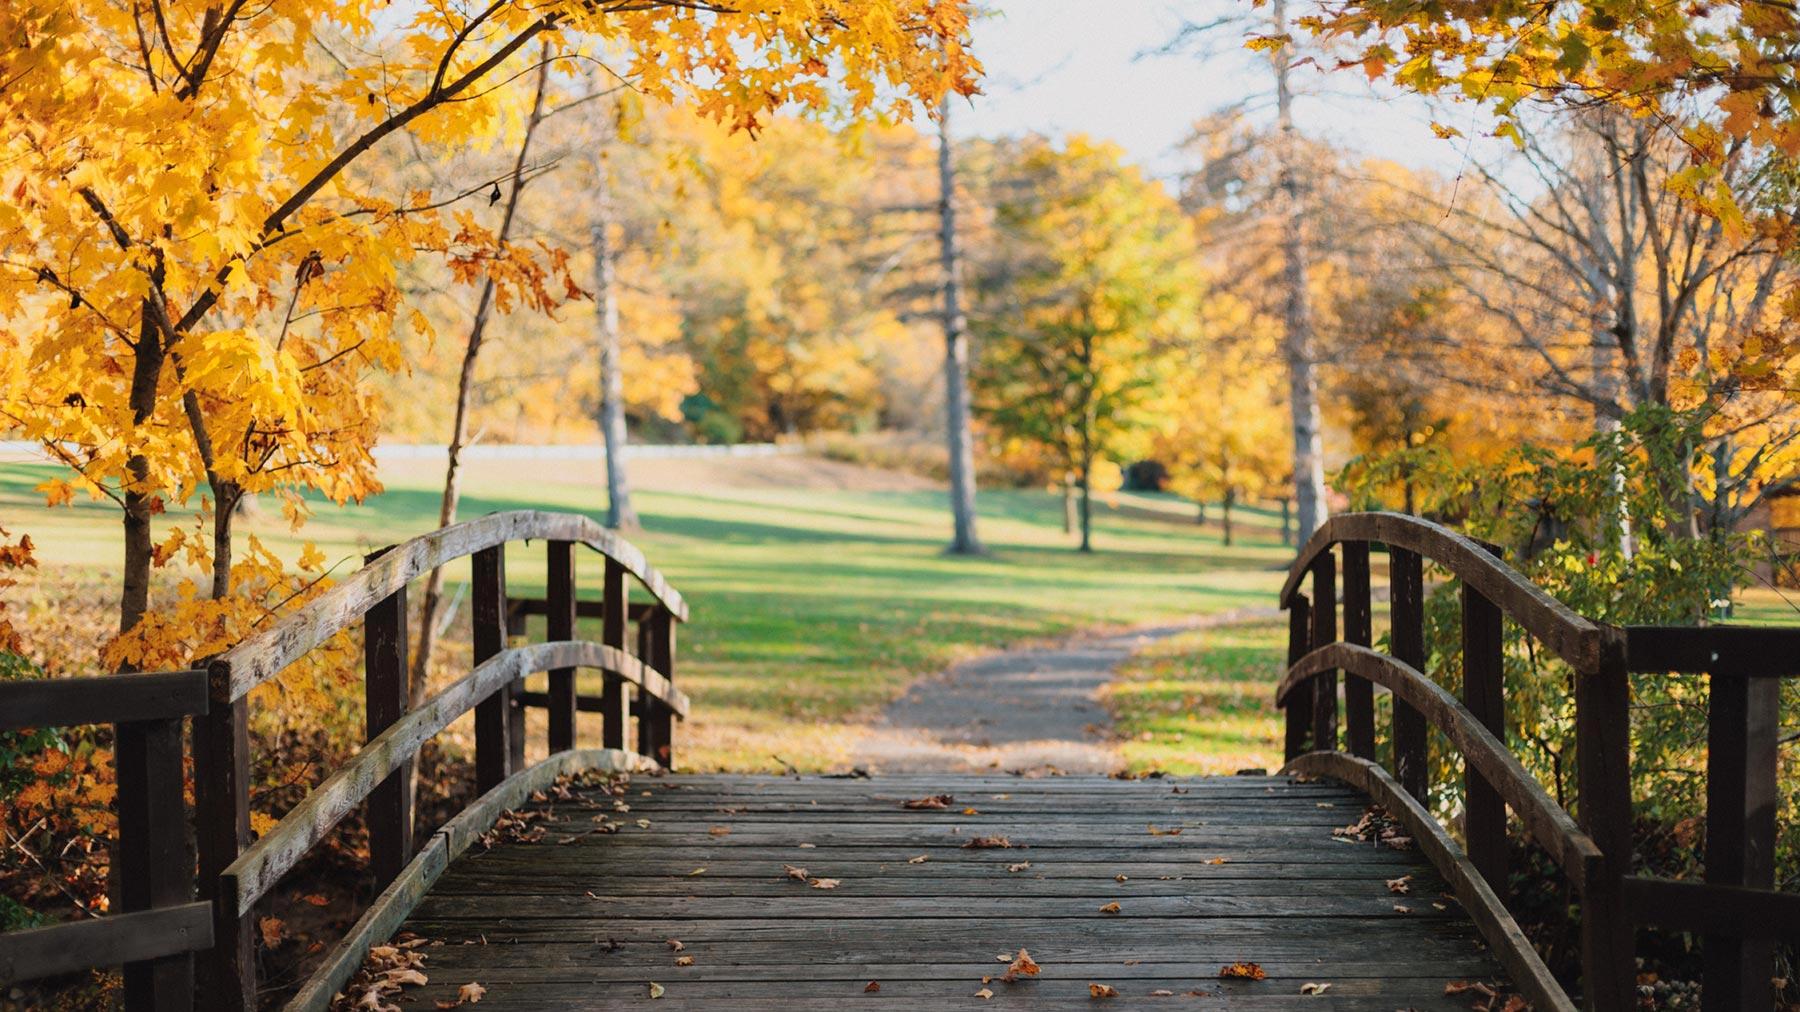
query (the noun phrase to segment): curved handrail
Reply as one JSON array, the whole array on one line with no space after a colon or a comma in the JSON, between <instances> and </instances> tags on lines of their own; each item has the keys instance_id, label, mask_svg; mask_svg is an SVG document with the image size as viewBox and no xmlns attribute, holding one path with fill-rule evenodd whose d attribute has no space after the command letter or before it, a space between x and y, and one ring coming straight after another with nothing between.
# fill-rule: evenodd
<instances>
[{"instance_id":1,"label":"curved handrail","mask_svg":"<svg viewBox=\"0 0 1800 1012\"><path fill-rule=\"evenodd\" d=\"M1543 845L1580 893L1598 875L1603 858L1599 847L1565 810L1554 802L1505 745L1452 694L1408 664L1360 645L1336 642L1309 652L1291 666L1276 691L1277 705L1285 705L1288 694L1320 674L1338 669L1384 686L1427 718L1428 722L1442 732L1521 818L1530 834Z\"/></svg>"},{"instance_id":2,"label":"curved handrail","mask_svg":"<svg viewBox=\"0 0 1800 1012\"><path fill-rule=\"evenodd\" d=\"M685 719L690 702L664 675L619 649L586 641L555 641L503 650L374 737L344 766L316 786L267 833L242 852L223 874L220 896L234 901L241 916L332 829L388 777L404 766L422 742L507 684L536 672L575 667L603 668L642 688Z\"/></svg>"},{"instance_id":3,"label":"curved handrail","mask_svg":"<svg viewBox=\"0 0 1800 1012\"><path fill-rule=\"evenodd\" d=\"M1515 985L1538 1009L1575 1012L1575 1007L1494 891L1432 816L1380 766L1368 760L1335 752L1308 752L1285 764L1281 773L1331 777L1359 789L1405 824L1434 866L1444 875Z\"/></svg>"},{"instance_id":4,"label":"curved handrail","mask_svg":"<svg viewBox=\"0 0 1800 1012\"><path fill-rule=\"evenodd\" d=\"M1297 556L1280 593L1281 607L1289 607L1317 557L1334 545L1345 542L1375 542L1417 553L1441 566L1485 596L1522 627L1581 672L1591 671L1602 659L1604 628L1574 612L1468 537L1436 523L1411 515L1392 512L1364 512L1333 515L1315 532Z\"/></svg>"},{"instance_id":5,"label":"curved handrail","mask_svg":"<svg viewBox=\"0 0 1800 1012\"><path fill-rule=\"evenodd\" d=\"M452 560L517 540L540 539L582 543L620 565L680 622L688 618L686 602L658 571L651 567L640 550L590 518L571 514L531 510L501 512L447 527L399 544L298 610L219 655L209 665L215 702L235 702L330 636L340 632L413 579Z\"/></svg>"}]
</instances>

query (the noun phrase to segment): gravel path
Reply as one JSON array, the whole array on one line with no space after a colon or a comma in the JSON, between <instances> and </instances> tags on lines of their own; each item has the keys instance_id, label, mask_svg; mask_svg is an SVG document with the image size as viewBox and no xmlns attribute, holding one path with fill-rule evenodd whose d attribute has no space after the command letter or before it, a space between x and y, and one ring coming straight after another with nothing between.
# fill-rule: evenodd
<instances>
[{"instance_id":1,"label":"gravel path","mask_svg":"<svg viewBox=\"0 0 1800 1012\"><path fill-rule=\"evenodd\" d=\"M1099 700L1099 690L1111 679L1115 667L1147 644L1187 631L1221 626L1278 614L1274 609L1243 609L1174 624L1142 628L1119 634L1079 636L1049 647L1002 652L966 662L916 683L888 707L855 751L854 764L876 773L1000 770L1025 773L1111 773L1120 766L1109 715Z\"/></svg>"}]
</instances>

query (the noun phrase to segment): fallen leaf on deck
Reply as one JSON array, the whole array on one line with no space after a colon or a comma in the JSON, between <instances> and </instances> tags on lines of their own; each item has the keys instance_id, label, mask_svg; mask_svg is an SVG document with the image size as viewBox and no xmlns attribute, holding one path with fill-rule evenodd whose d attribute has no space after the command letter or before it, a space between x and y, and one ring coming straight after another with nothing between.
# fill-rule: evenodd
<instances>
[{"instance_id":1,"label":"fallen leaf on deck","mask_svg":"<svg viewBox=\"0 0 1800 1012\"><path fill-rule=\"evenodd\" d=\"M1409 914L1413 912L1412 908L1399 904L1395 904L1393 907L1394 912L1404 914Z\"/></svg>"},{"instance_id":2,"label":"fallen leaf on deck","mask_svg":"<svg viewBox=\"0 0 1800 1012\"><path fill-rule=\"evenodd\" d=\"M694 869L687 874L688 877L704 874L707 870L707 868L703 866Z\"/></svg>"},{"instance_id":3,"label":"fallen leaf on deck","mask_svg":"<svg viewBox=\"0 0 1800 1012\"><path fill-rule=\"evenodd\" d=\"M973 996L984 1000L991 999L993 992L988 988L984 987L975 992Z\"/></svg>"},{"instance_id":4,"label":"fallen leaf on deck","mask_svg":"<svg viewBox=\"0 0 1800 1012\"><path fill-rule=\"evenodd\" d=\"M1226 857L1221 856L1216 858L1208 859L1205 863L1209 865L1222 865L1228 863L1229 859Z\"/></svg>"},{"instance_id":5,"label":"fallen leaf on deck","mask_svg":"<svg viewBox=\"0 0 1800 1012\"><path fill-rule=\"evenodd\" d=\"M816 844L808 842L804 842L797 845L799 849L816 849Z\"/></svg>"},{"instance_id":6,"label":"fallen leaf on deck","mask_svg":"<svg viewBox=\"0 0 1800 1012\"><path fill-rule=\"evenodd\" d=\"M1001 979L1008 983L1013 983L1020 975L1027 976L1037 976L1040 972L1040 966L1030 956L1026 948L1021 948L1018 952L1017 957L1012 960L1006 972Z\"/></svg>"},{"instance_id":7,"label":"fallen leaf on deck","mask_svg":"<svg viewBox=\"0 0 1800 1012\"><path fill-rule=\"evenodd\" d=\"M694 957L690 955L681 955L674 960L677 967L688 967L694 965Z\"/></svg>"},{"instance_id":8,"label":"fallen leaf on deck","mask_svg":"<svg viewBox=\"0 0 1800 1012\"><path fill-rule=\"evenodd\" d=\"M423 986L429 982L428 977L414 968L402 968L387 972L387 979L394 983L404 985Z\"/></svg>"},{"instance_id":9,"label":"fallen leaf on deck","mask_svg":"<svg viewBox=\"0 0 1800 1012\"><path fill-rule=\"evenodd\" d=\"M1153 824L1149 824L1148 828L1150 835L1157 836L1167 836L1180 835L1184 828L1179 826L1164 829L1160 828Z\"/></svg>"},{"instance_id":10,"label":"fallen leaf on deck","mask_svg":"<svg viewBox=\"0 0 1800 1012\"><path fill-rule=\"evenodd\" d=\"M1119 903L1115 901L1104 905L1098 909L1100 913L1109 915L1118 914L1122 911Z\"/></svg>"},{"instance_id":11,"label":"fallen leaf on deck","mask_svg":"<svg viewBox=\"0 0 1800 1012\"><path fill-rule=\"evenodd\" d=\"M1224 967L1220 971L1218 976L1222 979L1235 979L1262 980L1266 978L1266 972L1255 962L1239 961Z\"/></svg>"},{"instance_id":12,"label":"fallen leaf on deck","mask_svg":"<svg viewBox=\"0 0 1800 1012\"><path fill-rule=\"evenodd\" d=\"M1326 993L1332 985L1329 983L1320 983L1309 982L1301 984L1300 993L1303 995L1322 995Z\"/></svg>"},{"instance_id":13,"label":"fallen leaf on deck","mask_svg":"<svg viewBox=\"0 0 1800 1012\"><path fill-rule=\"evenodd\" d=\"M1386 880L1386 885L1390 892L1398 894L1406 894L1410 892L1410 881L1413 875L1407 874L1395 879Z\"/></svg>"},{"instance_id":14,"label":"fallen leaf on deck","mask_svg":"<svg viewBox=\"0 0 1800 1012\"><path fill-rule=\"evenodd\" d=\"M869 981L864 988L865 993L872 993L880 991L881 985L876 981Z\"/></svg>"},{"instance_id":15,"label":"fallen leaf on deck","mask_svg":"<svg viewBox=\"0 0 1800 1012\"><path fill-rule=\"evenodd\" d=\"M262 917L258 922L258 925L263 943L265 947L272 948L277 947L283 939L285 928L284 922L278 917Z\"/></svg>"},{"instance_id":16,"label":"fallen leaf on deck","mask_svg":"<svg viewBox=\"0 0 1800 1012\"><path fill-rule=\"evenodd\" d=\"M679 952L685 949L684 943L677 939L671 938L666 940L666 943L671 950L675 952Z\"/></svg>"},{"instance_id":17,"label":"fallen leaf on deck","mask_svg":"<svg viewBox=\"0 0 1800 1012\"><path fill-rule=\"evenodd\" d=\"M728 835L733 831L729 826L718 825L710 827L708 831L709 835L717 837Z\"/></svg>"},{"instance_id":18,"label":"fallen leaf on deck","mask_svg":"<svg viewBox=\"0 0 1800 1012\"><path fill-rule=\"evenodd\" d=\"M840 879L819 877L811 880L810 886L815 889L819 889L828 890L837 888L840 884Z\"/></svg>"},{"instance_id":19,"label":"fallen leaf on deck","mask_svg":"<svg viewBox=\"0 0 1800 1012\"><path fill-rule=\"evenodd\" d=\"M963 849L1011 849L1014 845L1006 836L978 836L961 845Z\"/></svg>"},{"instance_id":20,"label":"fallen leaf on deck","mask_svg":"<svg viewBox=\"0 0 1800 1012\"><path fill-rule=\"evenodd\" d=\"M648 994L650 998L655 999L662 997L665 992L665 988L661 985L655 982L649 982L648 987Z\"/></svg>"},{"instance_id":21,"label":"fallen leaf on deck","mask_svg":"<svg viewBox=\"0 0 1800 1012\"><path fill-rule=\"evenodd\" d=\"M1514 995L1509 997L1500 1012L1524 1012L1530 1008L1529 1003L1525 1001L1522 996Z\"/></svg>"},{"instance_id":22,"label":"fallen leaf on deck","mask_svg":"<svg viewBox=\"0 0 1800 1012\"><path fill-rule=\"evenodd\" d=\"M1109 985L1091 982L1089 985L1090 999L1099 999L1116 997L1118 993L1116 989Z\"/></svg>"},{"instance_id":23,"label":"fallen leaf on deck","mask_svg":"<svg viewBox=\"0 0 1800 1012\"><path fill-rule=\"evenodd\" d=\"M792 865L784 864L783 867L786 874L789 879L801 881L807 881L809 877L809 871L802 867L797 867Z\"/></svg>"},{"instance_id":24,"label":"fallen leaf on deck","mask_svg":"<svg viewBox=\"0 0 1800 1012\"><path fill-rule=\"evenodd\" d=\"M1444 996L1456 996L1472 991L1490 999L1496 996L1496 992L1490 987L1480 982L1464 981L1456 981L1445 984Z\"/></svg>"},{"instance_id":25,"label":"fallen leaf on deck","mask_svg":"<svg viewBox=\"0 0 1800 1012\"><path fill-rule=\"evenodd\" d=\"M966 816L975 816L980 814L976 808L972 807L967 807L962 810L962 814Z\"/></svg>"},{"instance_id":26,"label":"fallen leaf on deck","mask_svg":"<svg viewBox=\"0 0 1800 1012\"><path fill-rule=\"evenodd\" d=\"M1007 865L1007 871L1010 873L1016 873L1024 871L1031 867L1031 862L1025 861Z\"/></svg>"},{"instance_id":27,"label":"fallen leaf on deck","mask_svg":"<svg viewBox=\"0 0 1800 1012\"><path fill-rule=\"evenodd\" d=\"M310 905L317 907L324 907L330 904L330 900L323 894L309 894L303 897L304 901Z\"/></svg>"},{"instance_id":28,"label":"fallen leaf on deck","mask_svg":"<svg viewBox=\"0 0 1800 1012\"><path fill-rule=\"evenodd\" d=\"M914 865L926 863L929 859L929 855L923 855L923 854L908 859L907 863Z\"/></svg>"},{"instance_id":29,"label":"fallen leaf on deck","mask_svg":"<svg viewBox=\"0 0 1800 1012\"><path fill-rule=\"evenodd\" d=\"M954 796L947 794L941 794L903 801L901 805L902 809L917 810L947 809L955 801Z\"/></svg>"},{"instance_id":30,"label":"fallen leaf on deck","mask_svg":"<svg viewBox=\"0 0 1800 1012\"><path fill-rule=\"evenodd\" d=\"M1117 874L1115 877L1115 881L1119 883L1124 883L1128 881L1128 876L1121 874Z\"/></svg>"},{"instance_id":31,"label":"fallen leaf on deck","mask_svg":"<svg viewBox=\"0 0 1800 1012\"><path fill-rule=\"evenodd\" d=\"M636 824L639 828L646 829L650 828L652 824L650 820L646 818L641 818L636 820Z\"/></svg>"},{"instance_id":32,"label":"fallen leaf on deck","mask_svg":"<svg viewBox=\"0 0 1800 1012\"><path fill-rule=\"evenodd\" d=\"M1167 989L1157 989L1149 992L1150 996L1157 997L1169 997L1175 993Z\"/></svg>"},{"instance_id":33,"label":"fallen leaf on deck","mask_svg":"<svg viewBox=\"0 0 1800 1012\"><path fill-rule=\"evenodd\" d=\"M476 982L471 982L458 986L458 1001L473 1004L479 1003L485 995L486 988Z\"/></svg>"}]
</instances>

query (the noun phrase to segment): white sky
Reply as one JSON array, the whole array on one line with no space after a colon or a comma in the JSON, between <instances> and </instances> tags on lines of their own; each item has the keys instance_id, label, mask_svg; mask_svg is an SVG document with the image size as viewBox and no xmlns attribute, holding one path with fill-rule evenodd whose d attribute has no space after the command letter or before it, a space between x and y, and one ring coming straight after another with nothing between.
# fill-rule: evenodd
<instances>
[{"instance_id":1,"label":"white sky","mask_svg":"<svg viewBox=\"0 0 1800 1012\"><path fill-rule=\"evenodd\" d=\"M1213 55L1138 56L1172 40L1183 21L1207 22L1224 15L1245 15L1267 24L1267 8L1253 9L1248 0L988 0L995 14L975 24L974 51L986 66L985 93L952 113L957 134L1004 135L1035 131L1053 135L1081 132L1120 143L1133 158L1160 176L1172 173L1178 164L1172 153L1197 117L1246 100L1255 116L1273 117L1272 77L1265 59L1242 48L1241 39L1250 25L1217 30L1209 45ZM1296 120L1303 131L1352 151L1453 174L1463 159L1465 141L1439 139L1430 131L1428 110L1419 98L1371 92L1358 71L1323 73L1309 66L1296 69ZM1483 132L1485 115L1464 105L1450 122L1471 134Z\"/></svg>"}]
</instances>

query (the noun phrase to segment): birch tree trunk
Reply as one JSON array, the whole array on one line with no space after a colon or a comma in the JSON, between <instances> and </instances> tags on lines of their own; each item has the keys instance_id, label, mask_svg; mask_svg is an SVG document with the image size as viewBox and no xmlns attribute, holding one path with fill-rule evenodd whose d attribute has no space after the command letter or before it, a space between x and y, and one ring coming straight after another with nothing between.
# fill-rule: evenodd
<instances>
[{"instance_id":1,"label":"birch tree trunk","mask_svg":"<svg viewBox=\"0 0 1800 1012\"><path fill-rule=\"evenodd\" d=\"M608 500L607 526L616 530L633 531L640 525L631 502L624 455L627 442L624 408L620 326L617 293L616 258L610 235L616 217L603 144L597 146L595 165L597 214L589 236L595 262L594 275L601 395L599 420L605 447Z\"/></svg>"},{"instance_id":2,"label":"birch tree trunk","mask_svg":"<svg viewBox=\"0 0 1800 1012\"><path fill-rule=\"evenodd\" d=\"M1289 79L1291 55L1286 46L1274 50L1280 154L1280 187L1283 219L1284 353L1289 375L1293 451L1294 499L1297 515L1296 541L1303 543L1324 522L1326 511L1320 408L1308 287L1308 267L1301 188L1296 163L1297 147L1292 115L1292 97ZM1286 32L1285 0L1273 0L1272 11L1277 33Z\"/></svg>"},{"instance_id":3,"label":"birch tree trunk","mask_svg":"<svg viewBox=\"0 0 1800 1012\"><path fill-rule=\"evenodd\" d=\"M462 359L439 520L440 529L456 522L462 480L461 457L469 439L468 419L477 362L493 307L494 283L488 278L482 284ZM427 579L420 619L418 642L409 684L409 706L416 707L424 701L430 660L436 637L437 615L442 600L443 580L442 569L433 569ZM543 58L539 64L533 102L515 160L497 237L502 244L508 241L525 180L524 169L533 136L543 114L549 59Z\"/></svg>"},{"instance_id":4,"label":"birch tree trunk","mask_svg":"<svg viewBox=\"0 0 1800 1012\"><path fill-rule=\"evenodd\" d=\"M950 99L947 94L940 105L938 164L939 172L940 254L943 278L942 299L942 320L945 344L945 400L950 502L955 530L948 552L964 555L980 554L984 551L976 531L975 503L976 491L970 411L967 383L968 361L967 327L961 304L960 254L954 206L955 174L950 126Z\"/></svg>"}]
</instances>

